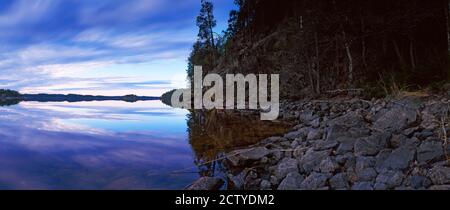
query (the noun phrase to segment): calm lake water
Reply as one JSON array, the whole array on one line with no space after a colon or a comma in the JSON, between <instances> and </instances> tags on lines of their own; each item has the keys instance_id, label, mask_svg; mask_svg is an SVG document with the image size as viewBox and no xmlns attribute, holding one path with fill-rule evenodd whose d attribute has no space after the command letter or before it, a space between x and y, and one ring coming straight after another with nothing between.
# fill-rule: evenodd
<instances>
[{"instance_id":1,"label":"calm lake water","mask_svg":"<svg viewBox=\"0 0 450 210\"><path fill-rule=\"evenodd\" d=\"M0 189L182 189L199 177L195 163L195 156L188 139L186 117L188 112L184 110L174 109L164 105L159 101L144 101L133 103L114 101L99 102L54 103L24 102L14 106L0 107ZM174 173L182 168L184 173Z\"/></svg>"},{"instance_id":2,"label":"calm lake water","mask_svg":"<svg viewBox=\"0 0 450 210\"><path fill-rule=\"evenodd\" d=\"M117 101L105 101L101 102L24 102L14 105L0 107L0 189L183 189L201 176L225 176L221 163L212 161L227 151L253 144L267 137L284 133L290 126L280 123L259 121L259 115L255 118L215 111L201 113L171 108L158 101L143 101L132 103Z\"/></svg>"}]
</instances>

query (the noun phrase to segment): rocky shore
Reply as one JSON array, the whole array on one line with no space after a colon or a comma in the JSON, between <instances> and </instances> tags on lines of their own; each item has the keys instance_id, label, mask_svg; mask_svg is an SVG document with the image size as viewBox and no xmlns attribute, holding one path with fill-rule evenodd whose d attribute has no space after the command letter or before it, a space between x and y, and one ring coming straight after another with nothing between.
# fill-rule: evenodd
<instances>
[{"instance_id":1,"label":"rocky shore","mask_svg":"<svg viewBox=\"0 0 450 210\"><path fill-rule=\"evenodd\" d=\"M343 99L303 102L283 102L282 107L282 119L296 121L296 126L283 136L270 137L255 145L230 152L225 155L227 181L216 178L204 178L196 182L191 189L201 189L200 185L216 187L224 181L228 182L227 189L261 190L402 190L412 189L450 190L450 149L447 138L450 134L449 123L449 102L447 98L427 95L412 94L394 99L382 99L369 101L358 99Z\"/></svg>"}]
</instances>

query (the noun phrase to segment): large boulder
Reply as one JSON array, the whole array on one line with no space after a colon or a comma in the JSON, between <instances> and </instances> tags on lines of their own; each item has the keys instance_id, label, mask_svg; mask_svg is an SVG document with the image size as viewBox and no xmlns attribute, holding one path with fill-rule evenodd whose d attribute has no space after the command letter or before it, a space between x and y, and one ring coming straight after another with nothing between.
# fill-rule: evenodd
<instances>
[{"instance_id":1,"label":"large boulder","mask_svg":"<svg viewBox=\"0 0 450 210\"><path fill-rule=\"evenodd\" d=\"M414 146L404 146L394 150L387 158L382 165L382 167L389 169L397 170L401 170L406 169L410 166L415 157L416 150Z\"/></svg>"},{"instance_id":2,"label":"large boulder","mask_svg":"<svg viewBox=\"0 0 450 210\"><path fill-rule=\"evenodd\" d=\"M257 147L253 148L237 150L231 152L227 155L227 159L231 164L233 166L238 166L247 164L251 162L257 161L270 154L270 152L267 148L263 147Z\"/></svg>"},{"instance_id":3,"label":"large boulder","mask_svg":"<svg viewBox=\"0 0 450 210\"><path fill-rule=\"evenodd\" d=\"M287 174L296 172L297 174L298 172L298 162L296 159L290 158L284 158L284 159L280 161L276 167L275 174L275 175L279 180L283 180L286 176Z\"/></svg>"},{"instance_id":4,"label":"large boulder","mask_svg":"<svg viewBox=\"0 0 450 210\"><path fill-rule=\"evenodd\" d=\"M304 179L304 177L297 172L291 172L293 173L289 173L286 177L280 184L278 188L278 190L296 190L300 189L300 186Z\"/></svg>"},{"instance_id":5,"label":"large boulder","mask_svg":"<svg viewBox=\"0 0 450 210\"><path fill-rule=\"evenodd\" d=\"M320 151L316 151L312 148L311 148L303 155L299 161L299 168L304 172L309 173L316 167L326 158L331 154L331 150Z\"/></svg>"},{"instance_id":6,"label":"large boulder","mask_svg":"<svg viewBox=\"0 0 450 210\"><path fill-rule=\"evenodd\" d=\"M396 106L380 111L377 117L377 120L373 123L373 127L379 130L382 130L394 132L399 132L404 129L412 125L418 121L418 110L412 108L406 107L399 105L394 105Z\"/></svg>"},{"instance_id":7,"label":"large boulder","mask_svg":"<svg viewBox=\"0 0 450 210\"><path fill-rule=\"evenodd\" d=\"M360 139L360 140L355 142L354 149L356 155L369 156L376 155L380 150L384 149L387 145L388 141L391 136L389 133L375 133L374 135L364 138Z\"/></svg>"},{"instance_id":8,"label":"large boulder","mask_svg":"<svg viewBox=\"0 0 450 210\"><path fill-rule=\"evenodd\" d=\"M426 141L421 144L417 150L417 160L421 163L427 163L430 161L436 160L442 157L444 154L442 143L434 141Z\"/></svg>"}]
</instances>

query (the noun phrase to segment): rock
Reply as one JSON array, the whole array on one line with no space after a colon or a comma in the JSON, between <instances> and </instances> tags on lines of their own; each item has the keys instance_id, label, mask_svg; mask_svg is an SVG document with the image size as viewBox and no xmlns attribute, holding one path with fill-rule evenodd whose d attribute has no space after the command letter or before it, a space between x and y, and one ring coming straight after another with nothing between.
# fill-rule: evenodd
<instances>
[{"instance_id":1,"label":"rock","mask_svg":"<svg viewBox=\"0 0 450 210\"><path fill-rule=\"evenodd\" d=\"M345 143L341 143L338 147L336 151L336 154L340 155L341 154L345 154L345 153L353 151L354 145L354 143L352 142L343 142Z\"/></svg>"},{"instance_id":2,"label":"rock","mask_svg":"<svg viewBox=\"0 0 450 210\"><path fill-rule=\"evenodd\" d=\"M300 122L307 124L308 124L313 120L319 117L317 116L315 116L312 111L304 111L300 113L299 117Z\"/></svg>"},{"instance_id":3,"label":"rock","mask_svg":"<svg viewBox=\"0 0 450 210\"><path fill-rule=\"evenodd\" d=\"M428 137L432 137L434 134L433 132L429 131L422 131L424 132L416 133L414 136L417 138L421 140L424 140L428 138Z\"/></svg>"},{"instance_id":4,"label":"rock","mask_svg":"<svg viewBox=\"0 0 450 210\"><path fill-rule=\"evenodd\" d=\"M419 127L412 127L414 128L405 129L403 132L404 135L409 137L413 137L412 136L415 132L419 130Z\"/></svg>"},{"instance_id":5,"label":"rock","mask_svg":"<svg viewBox=\"0 0 450 210\"><path fill-rule=\"evenodd\" d=\"M287 134L284 136L285 138L293 140L297 138L302 138L304 134L303 133L302 131L293 131L295 132L291 132Z\"/></svg>"},{"instance_id":6,"label":"rock","mask_svg":"<svg viewBox=\"0 0 450 210\"><path fill-rule=\"evenodd\" d=\"M358 181L364 182L366 181L370 181L374 180L377 176L378 175L374 168L366 168L357 174L358 176Z\"/></svg>"},{"instance_id":7,"label":"rock","mask_svg":"<svg viewBox=\"0 0 450 210\"><path fill-rule=\"evenodd\" d=\"M218 190L223 186L224 182L222 179L213 177L203 177L194 182L189 188L188 186L187 190Z\"/></svg>"},{"instance_id":8,"label":"rock","mask_svg":"<svg viewBox=\"0 0 450 210\"><path fill-rule=\"evenodd\" d=\"M288 158L284 158L277 166L275 173L275 176L280 180L284 179L288 173L298 172L298 163L296 159Z\"/></svg>"},{"instance_id":9,"label":"rock","mask_svg":"<svg viewBox=\"0 0 450 210\"><path fill-rule=\"evenodd\" d=\"M382 165L382 167L384 167L388 169L400 170L408 168L410 164L414 159L415 155L415 148L412 146L404 146L394 150L387 158Z\"/></svg>"},{"instance_id":10,"label":"rock","mask_svg":"<svg viewBox=\"0 0 450 210\"><path fill-rule=\"evenodd\" d=\"M227 160L234 166L238 166L248 164L248 163L253 161L257 161L269 154L270 154L270 152L267 148L263 147L256 147L254 148L245 149L237 150L230 152L227 156Z\"/></svg>"},{"instance_id":11,"label":"rock","mask_svg":"<svg viewBox=\"0 0 450 210\"><path fill-rule=\"evenodd\" d=\"M305 178L298 173L296 172L292 172L294 173L289 173L286 177L281 183L278 188L278 190L296 190L300 189L300 186L304 179Z\"/></svg>"},{"instance_id":12,"label":"rock","mask_svg":"<svg viewBox=\"0 0 450 210\"><path fill-rule=\"evenodd\" d=\"M278 185L279 183L279 179L275 176L272 175L270 178L270 183L273 185Z\"/></svg>"},{"instance_id":13,"label":"rock","mask_svg":"<svg viewBox=\"0 0 450 210\"><path fill-rule=\"evenodd\" d=\"M336 161L329 157L325 159L319 164L319 171L323 173L332 173L336 171L339 167L339 165Z\"/></svg>"},{"instance_id":14,"label":"rock","mask_svg":"<svg viewBox=\"0 0 450 210\"><path fill-rule=\"evenodd\" d=\"M388 171L388 172L378 175L377 179L376 177L376 182L385 184L388 188L393 188L397 187L401 185L405 177L403 173L399 171Z\"/></svg>"},{"instance_id":15,"label":"rock","mask_svg":"<svg viewBox=\"0 0 450 210\"><path fill-rule=\"evenodd\" d=\"M440 158L444 155L443 147L441 143L440 142L430 141L426 141L421 144L417 150L417 160L421 163L426 163L430 161L436 160Z\"/></svg>"},{"instance_id":16,"label":"rock","mask_svg":"<svg viewBox=\"0 0 450 210\"><path fill-rule=\"evenodd\" d=\"M428 188L431 184L431 179L430 181L427 177L419 175L415 175L411 177L410 180L411 187L416 188L414 189Z\"/></svg>"},{"instance_id":17,"label":"rock","mask_svg":"<svg viewBox=\"0 0 450 210\"><path fill-rule=\"evenodd\" d=\"M272 189L272 185L271 182L270 182L266 180L262 180L260 184L260 189L263 190L270 190Z\"/></svg>"},{"instance_id":18,"label":"rock","mask_svg":"<svg viewBox=\"0 0 450 210\"><path fill-rule=\"evenodd\" d=\"M412 109L396 105L395 107L383 110L378 114L377 119L374 123L373 127L379 130L383 130L387 131L398 132L402 130L415 123L418 119L417 114L417 110Z\"/></svg>"},{"instance_id":19,"label":"rock","mask_svg":"<svg viewBox=\"0 0 450 210\"><path fill-rule=\"evenodd\" d=\"M450 169L449 167L439 166L440 165L433 167L429 172L428 177L432 180L433 184L438 185L443 185L450 184Z\"/></svg>"},{"instance_id":20,"label":"rock","mask_svg":"<svg viewBox=\"0 0 450 210\"><path fill-rule=\"evenodd\" d=\"M329 122L329 125L339 125L349 127L354 127L352 128L364 126L366 123L363 117L360 113L354 112L350 112L340 117L338 117L334 119Z\"/></svg>"},{"instance_id":21,"label":"rock","mask_svg":"<svg viewBox=\"0 0 450 210\"><path fill-rule=\"evenodd\" d=\"M450 185L435 185L433 186L432 186L428 189L431 190L435 190L442 191L447 190L445 191L450 190Z\"/></svg>"},{"instance_id":22,"label":"rock","mask_svg":"<svg viewBox=\"0 0 450 210\"><path fill-rule=\"evenodd\" d=\"M301 184L301 189L310 190L316 190L325 186L328 178L326 175L320 173L312 172Z\"/></svg>"},{"instance_id":23,"label":"rock","mask_svg":"<svg viewBox=\"0 0 450 210\"><path fill-rule=\"evenodd\" d=\"M246 170L244 170L238 174L239 175L234 176L231 174L228 175L228 178L232 186L236 189L242 189L244 185L245 179L246 175L247 177L248 170L244 169Z\"/></svg>"},{"instance_id":24,"label":"rock","mask_svg":"<svg viewBox=\"0 0 450 210\"><path fill-rule=\"evenodd\" d=\"M320 122L321 124L320 118L318 118L316 119L311 122L311 126L316 129L320 127Z\"/></svg>"},{"instance_id":25,"label":"rock","mask_svg":"<svg viewBox=\"0 0 450 210\"><path fill-rule=\"evenodd\" d=\"M372 168L374 167L376 162L374 157L357 157L356 160L355 169L357 173L361 173L364 170L368 168Z\"/></svg>"},{"instance_id":26,"label":"rock","mask_svg":"<svg viewBox=\"0 0 450 210\"><path fill-rule=\"evenodd\" d=\"M334 189L347 189L349 188L349 184L346 175L343 173L339 173L332 177L329 182L331 187Z\"/></svg>"},{"instance_id":27,"label":"rock","mask_svg":"<svg viewBox=\"0 0 450 210\"><path fill-rule=\"evenodd\" d=\"M403 146L414 145L418 145L419 141L417 138L413 137L414 138L409 138L401 134L392 136L390 142L392 147L397 148Z\"/></svg>"},{"instance_id":28,"label":"rock","mask_svg":"<svg viewBox=\"0 0 450 210\"><path fill-rule=\"evenodd\" d=\"M321 131L317 129L311 129L308 134L307 137L307 141L315 140L323 138L322 137L322 131Z\"/></svg>"},{"instance_id":29,"label":"rock","mask_svg":"<svg viewBox=\"0 0 450 210\"><path fill-rule=\"evenodd\" d=\"M299 167L301 170L302 171L308 173L310 172L319 164L326 158L330 155L331 151L328 150L324 151L316 151L312 148L310 148L300 160L299 163Z\"/></svg>"},{"instance_id":30,"label":"rock","mask_svg":"<svg viewBox=\"0 0 450 210\"><path fill-rule=\"evenodd\" d=\"M319 151L324 150L328 150L334 148L339 145L337 141L332 141L320 140L322 141L317 141L317 142L314 146L315 150Z\"/></svg>"},{"instance_id":31,"label":"rock","mask_svg":"<svg viewBox=\"0 0 450 210\"><path fill-rule=\"evenodd\" d=\"M373 188L372 183L368 182L359 182L355 183L352 187L352 190L373 190Z\"/></svg>"},{"instance_id":32,"label":"rock","mask_svg":"<svg viewBox=\"0 0 450 210\"><path fill-rule=\"evenodd\" d=\"M390 139L390 134L386 133L377 133L373 135L362 139L356 142L354 146L355 154L358 155L369 156L376 155L378 152L386 147L389 137Z\"/></svg>"},{"instance_id":33,"label":"rock","mask_svg":"<svg viewBox=\"0 0 450 210\"><path fill-rule=\"evenodd\" d=\"M376 190L387 190L388 188L386 184L382 183L375 183L374 188Z\"/></svg>"}]
</instances>

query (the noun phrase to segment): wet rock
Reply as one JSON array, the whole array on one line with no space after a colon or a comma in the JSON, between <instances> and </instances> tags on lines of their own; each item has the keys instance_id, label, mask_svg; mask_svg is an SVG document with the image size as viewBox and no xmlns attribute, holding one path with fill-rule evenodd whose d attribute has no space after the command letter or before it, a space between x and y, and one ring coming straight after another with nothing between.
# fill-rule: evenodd
<instances>
[{"instance_id":1,"label":"wet rock","mask_svg":"<svg viewBox=\"0 0 450 210\"><path fill-rule=\"evenodd\" d=\"M223 180L219 178L209 177L202 177L191 185L191 186L186 189L189 190L218 190L223 186L224 182Z\"/></svg>"},{"instance_id":2,"label":"wet rock","mask_svg":"<svg viewBox=\"0 0 450 210\"><path fill-rule=\"evenodd\" d=\"M320 188L325 186L328 178L328 176L324 174L313 172L301 183L301 189L310 190L316 190Z\"/></svg>"},{"instance_id":3,"label":"wet rock","mask_svg":"<svg viewBox=\"0 0 450 210\"><path fill-rule=\"evenodd\" d=\"M443 185L450 184L450 167L438 166L440 165L433 167L429 172L428 177L432 180L433 184L438 185Z\"/></svg>"},{"instance_id":4,"label":"wet rock","mask_svg":"<svg viewBox=\"0 0 450 210\"><path fill-rule=\"evenodd\" d=\"M300 189L300 186L304 179L304 177L298 173L296 172L292 172L294 173L289 173L286 177L280 184L278 188L278 190L296 190Z\"/></svg>"},{"instance_id":5,"label":"wet rock","mask_svg":"<svg viewBox=\"0 0 450 210\"><path fill-rule=\"evenodd\" d=\"M377 133L369 137L364 138L360 140L355 143L354 148L355 154L359 155L368 156L376 155L379 151L386 147L389 137L390 139L390 134L388 133Z\"/></svg>"},{"instance_id":6,"label":"wet rock","mask_svg":"<svg viewBox=\"0 0 450 210\"><path fill-rule=\"evenodd\" d=\"M331 187L334 189L347 189L349 188L349 184L347 178L347 176L343 173L339 173L332 177L329 182Z\"/></svg>"},{"instance_id":7,"label":"wet rock","mask_svg":"<svg viewBox=\"0 0 450 210\"><path fill-rule=\"evenodd\" d=\"M328 151L315 151L315 150L311 148L306 153L300 160L299 163L299 167L301 170L302 171L308 173L310 172L319 164L326 158L330 155L331 151L327 150Z\"/></svg>"},{"instance_id":8,"label":"wet rock","mask_svg":"<svg viewBox=\"0 0 450 210\"><path fill-rule=\"evenodd\" d=\"M275 173L275 176L280 180L284 179L288 173L298 172L298 162L296 159L290 158L284 158L277 166Z\"/></svg>"},{"instance_id":9,"label":"wet rock","mask_svg":"<svg viewBox=\"0 0 450 210\"><path fill-rule=\"evenodd\" d=\"M397 187L401 185L405 177L403 173L399 171L386 171L388 172L378 175L378 177L376 179L376 183L381 183L385 184L388 188L393 188Z\"/></svg>"},{"instance_id":10,"label":"wet rock","mask_svg":"<svg viewBox=\"0 0 450 210\"><path fill-rule=\"evenodd\" d=\"M394 150L387 158L382 165L384 167L388 169L395 169L393 170L401 169L405 169L409 167L410 163L414 160L415 154L415 148L412 146L405 146Z\"/></svg>"},{"instance_id":11,"label":"wet rock","mask_svg":"<svg viewBox=\"0 0 450 210\"><path fill-rule=\"evenodd\" d=\"M253 148L238 150L231 152L227 155L227 159L233 166L244 165L249 163L250 162L257 161L269 154L270 154L270 152L267 148L263 147L257 147Z\"/></svg>"},{"instance_id":12,"label":"wet rock","mask_svg":"<svg viewBox=\"0 0 450 210\"><path fill-rule=\"evenodd\" d=\"M421 144L417 150L417 159L419 162L420 163L427 163L427 162L441 158L444 154L443 148L441 143L440 142L430 141L426 141Z\"/></svg>"},{"instance_id":13,"label":"wet rock","mask_svg":"<svg viewBox=\"0 0 450 210\"><path fill-rule=\"evenodd\" d=\"M373 184L370 182L359 182L355 183L352 187L352 190L373 190Z\"/></svg>"}]
</instances>

